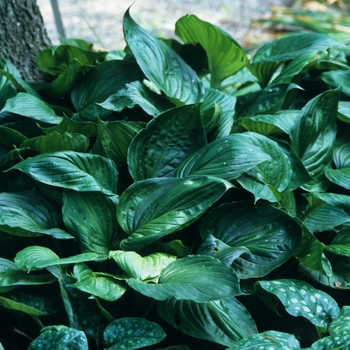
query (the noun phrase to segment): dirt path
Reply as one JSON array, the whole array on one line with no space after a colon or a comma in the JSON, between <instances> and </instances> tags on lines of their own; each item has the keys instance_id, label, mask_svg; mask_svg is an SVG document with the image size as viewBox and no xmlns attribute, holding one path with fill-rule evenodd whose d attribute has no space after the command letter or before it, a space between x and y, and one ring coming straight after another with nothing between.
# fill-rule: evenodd
<instances>
[{"instance_id":1,"label":"dirt path","mask_svg":"<svg viewBox=\"0 0 350 350\"><path fill-rule=\"evenodd\" d=\"M192 0L137 0L132 6L133 0L58 0L63 23L67 37L78 37L91 42L104 49L122 49L124 45L122 29L122 17L127 8L132 5L131 12L132 17L144 28L164 37L174 37L174 29L176 20L187 13L194 14L204 20L217 25L233 36L241 44L249 27L251 19L267 13L271 6L283 6L291 4L291 0L266 0L262 1L256 0L206 0L202 1ZM49 34L54 44L58 44L58 37L56 29L50 0L36 0L41 10Z\"/></svg>"}]
</instances>

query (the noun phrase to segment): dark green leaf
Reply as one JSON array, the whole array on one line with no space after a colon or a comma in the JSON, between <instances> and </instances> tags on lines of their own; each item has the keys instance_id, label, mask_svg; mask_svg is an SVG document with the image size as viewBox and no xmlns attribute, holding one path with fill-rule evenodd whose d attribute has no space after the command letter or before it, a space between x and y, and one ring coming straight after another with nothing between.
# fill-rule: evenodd
<instances>
[{"instance_id":1,"label":"dark green leaf","mask_svg":"<svg viewBox=\"0 0 350 350\"><path fill-rule=\"evenodd\" d=\"M191 175L207 175L219 177L228 181L236 179L249 170L261 163L269 160L272 158L267 154L257 145L253 145L249 138L244 134L232 134L216 140L199 150L185 159L176 171L177 177L185 177Z\"/></svg>"},{"instance_id":2,"label":"dark green leaf","mask_svg":"<svg viewBox=\"0 0 350 350\"><path fill-rule=\"evenodd\" d=\"M1 231L14 235L31 237L43 235L48 235L58 239L70 239L74 237L59 228L61 218L60 215L54 207L44 196L37 192L28 191L26 192L8 193L4 192L0 193L0 227Z\"/></svg>"},{"instance_id":3,"label":"dark green leaf","mask_svg":"<svg viewBox=\"0 0 350 350\"><path fill-rule=\"evenodd\" d=\"M160 326L153 322L145 320L147 319L126 317L124 318L118 319L109 324L106 328L103 335L107 348L106 350L128 350L137 349L152 345L157 343L164 339L166 335Z\"/></svg>"},{"instance_id":4,"label":"dark green leaf","mask_svg":"<svg viewBox=\"0 0 350 350\"><path fill-rule=\"evenodd\" d=\"M118 173L115 164L109 159L96 155L89 154L70 151L62 152L44 153L32 158L29 158L10 168L19 170L40 182L53 186L70 189L83 192L88 191L100 191L110 195L116 193L118 178Z\"/></svg>"},{"instance_id":5,"label":"dark green leaf","mask_svg":"<svg viewBox=\"0 0 350 350\"><path fill-rule=\"evenodd\" d=\"M243 294L240 289L238 275L227 265L212 257L201 255L191 255L176 260L168 265L162 270L159 282L158 284L148 283L142 282L132 278L127 280L128 285L139 292L149 297L159 300L165 300L171 297L181 300L190 300L201 303L222 299Z\"/></svg>"},{"instance_id":6,"label":"dark green leaf","mask_svg":"<svg viewBox=\"0 0 350 350\"><path fill-rule=\"evenodd\" d=\"M164 236L177 231L187 226L196 220L232 186L230 183L215 177L200 176L186 178L159 178L140 181L129 187L122 195L119 202L117 213L118 222L129 237L121 242L122 249L129 250L137 250L154 242Z\"/></svg>"},{"instance_id":7,"label":"dark green leaf","mask_svg":"<svg viewBox=\"0 0 350 350\"><path fill-rule=\"evenodd\" d=\"M301 280L285 279L280 280L266 281L261 281L257 282L258 286L267 292L276 295L285 307L288 313L294 316L301 316L306 318L315 325L321 327L328 328L332 320L338 317L340 311L337 303L331 296L320 290L314 288L309 284ZM260 295L262 292L262 300L264 297L263 292L259 291ZM258 289L256 284L255 288Z\"/></svg>"},{"instance_id":8,"label":"dark green leaf","mask_svg":"<svg viewBox=\"0 0 350 350\"><path fill-rule=\"evenodd\" d=\"M71 328L64 326L50 326L42 328L41 333L37 338L32 341L28 349L29 350L47 349L56 350L66 349L75 350L88 350L88 342L85 334L81 331Z\"/></svg>"},{"instance_id":9,"label":"dark green leaf","mask_svg":"<svg viewBox=\"0 0 350 350\"><path fill-rule=\"evenodd\" d=\"M225 249L229 249L229 254L234 254L236 258L229 263L241 278L251 278L264 276L285 262L291 257L301 241L301 228L294 219L284 212L269 205L265 204L255 205L251 202L246 201L222 205L212 210L203 220L200 227L201 235L204 239L211 235L218 240L211 251L210 255L216 257L217 254L225 259L224 262L229 262L229 255L225 253ZM231 250L231 248L241 248L245 247L248 251L241 254L240 250Z\"/></svg>"},{"instance_id":10,"label":"dark green leaf","mask_svg":"<svg viewBox=\"0 0 350 350\"><path fill-rule=\"evenodd\" d=\"M170 298L163 302L158 303L158 313L174 327L193 337L207 340L228 346L239 340L257 332L256 326L251 316L245 307L233 297L214 301L206 303L198 303L186 300L178 300L174 298ZM180 323L178 320L180 317Z\"/></svg>"},{"instance_id":11,"label":"dark green leaf","mask_svg":"<svg viewBox=\"0 0 350 350\"><path fill-rule=\"evenodd\" d=\"M216 88L226 78L234 74L245 66L248 61L247 57L244 51L236 41L227 33L216 26L204 21L193 15L187 15L177 20L175 27L175 33L184 43L198 43L203 47L207 54L211 76L211 87Z\"/></svg>"},{"instance_id":12,"label":"dark green leaf","mask_svg":"<svg viewBox=\"0 0 350 350\"><path fill-rule=\"evenodd\" d=\"M135 181L143 180L156 177L170 177L174 176L175 170L186 157L192 154L206 145L206 138L199 110L199 105L187 105L171 109L163 113L149 123L146 128L140 131L135 137L131 143L128 153L128 160L129 170L131 175Z\"/></svg>"},{"instance_id":13,"label":"dark green leaf","mask_svg":"<svg viewBox=\"0 0 350 350\"><path fill-rule=\"evenodd\" d=\"M110 250L117 249L119 242L118 237L120 229L116 219L116 211L118 200L118 196L106 196L99 192L86 192L64 191L63 198L63 206L62 210L63 216L63 220L67 229L77 240L81 250L84 252L90 252L99 254L106 258Z\"/></svg>"},{"instance_id":14,"label":"dark green leaf","mask_svg":"<svg viewBox=\"0 0 350 350\"><path fill-rule=\"evenodd\" d=\"M56 115L52 108L48 106L45 102L34 96L27 93L18 93L16 96L11 98L6 101L6 104L0 113L9 112L21 115L32 119L38 121L49 124L57 124L61 122L62 118Z\"/></svg>"},{"instance_id":15,"label":"dark green leaf","mask_svg":"<svg viewBox=\"0 0 350 350\"><path fill-rule=\"evenodd\" d=\"M200 102L204 93L204 88L194 70L184 62L182 58L177 54L165 43L149 32L142 28L132 19L128 9L124 16L123 26L125 39L141 69L148 79L166 94L170 99L186 104Z\"/></svg>"}]
</instances>

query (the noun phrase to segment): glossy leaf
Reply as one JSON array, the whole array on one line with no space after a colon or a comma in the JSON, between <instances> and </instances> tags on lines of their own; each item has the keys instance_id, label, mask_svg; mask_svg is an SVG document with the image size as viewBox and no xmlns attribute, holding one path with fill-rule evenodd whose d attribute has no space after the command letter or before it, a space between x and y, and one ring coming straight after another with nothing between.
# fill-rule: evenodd
<instances>
[{"instance_id":1,"label":"glossy leaf","mask_svg":"<svg viewBox=\"0 0 350 350\"><path fill-rule=\"evenodd\" d=\"M120 349L127 350L137 349L152 345L157 343L164 339L166 335L160 326L153 322L140 318L125 317L114 321L107 326L104 332L103 337L105 342L108 347L106 350L116 350Z\"/></svg>"},{"instance_id":2,"label":"glossy leaf","mask_svg":"<svg viewBox=\"0 0 350 350\"><path fill-rule=\"evenodd\" d=\"M128 163L130 173L135 181L158 177L169 177L174 176L175 170L185 158L198 150L207 143L199 109L199 105L190 105L175 108L163 113L149 123L146 128L140 131L131 142L128 154Z\"/></svg>"},{"instance_id":3,"label":"glossy leaf","mask_svg":"<svg viewBox=\"0 0 350 350\"><path fill-rule=\"evenodd\" d=\"M344 167L346 168L336 169L326 169L325 174L328 180L335 184L348 190L350 189L350 167Z\"/></svg>"},{"instance_id":4,"label":"glossy leaf","mask_svg":"<svg viewBox=\"0 0 350 350\"><path fill-rule=\"evenodd\" d=\"M253 145L249 138L242 134L232 134L214 141L188 157L183 161L177 170L176 175L179 177L185 177L191 175L207 175L219 177L228 181L236 179L246 172L260 164L272 158L267 154L257 145Z\"/></svg>"},{"instance_id":5,"label":"glossy leaf","mask_svg":"<svg viewBox=\"0 0 350 350\"><path fill-rule=\"evenodd\" d=\"M163 101L161 96L152 91L144 84L138 81L134 81L125 85L125 87L121 89L116 93L110 96L103 102L98 104L103 108L119 112L126 108L133 108L137 106L141 107L146 113L152 116L157 116L162 112L166 110L165 105L165 101Z\"/></svg>"},{"instance_id":6,"label":"glossy leaf","mask_svg":"<svg viewBox=\"0 0 350 350\"><path fill-rule=\"evenodd\" d=\"M104 156L114 161L117 166L121 166L127 164L127 153L131 142L138 132L145 127L145 123L141 122L123 121L104 122L99 119L97 123L98 126L97 137L95 144L92 150L92 153Z\"/></svg>"},{"instance_id":7,"label":"glossy leaf","mask_svg":"<svg viewBox=\"0 0 350 350\"><path fill-rule=\"evenodd\" d=\"M329 88L337 88L341 86L341 92L348 96L350 95L350 75L348 70L332 70L327 72L323 72L320 76L321 79L331 87Z\"/></svg>"},{"instance_id":8,"label":"glossy leaf","mask_svg":"<svg viewBox=\"0 0 350 350\"><path fill-rule=\"evenodd\" d=\"M301 160L311 176L313 176L315 180L304 186L307 189L325 189L328 183L324 183L324 172L331 167L332 155L336 134L336 124L337 106L340 90L333 91L327 91L316 97L307 103L300 113L291 134L291 145Z\"/></svg>"},{"instance_id":9,"label":"glossy leaf","mask_svg":"<svg viewBox=\"0 0 350 350\"><path fill-rule=\"evenodd\" d=\"M332 320L338 317L340 310L335 300L326 293L313 287L309 284L301 280L285 279L284 280L262 281L257 282L259 287L269 293L276 295L285 307L288 313L294 316L301 316L306 318L315 325L321 327L328 328Z\"/></svg>"},{"instance_id":10,"label":"glossy leaf","mask_svg":"<svg viewBox=\"0 0 350 350\"><path fill-rule=\"evenodd\" d=\"M70 150L78 152L86 152L88 148L89 144L89 139L85 136L81 134L71 133L66 133L62 134L56 133L51 133L44 136L39 136L35 138L29 139L22 142L21 147L27 147L40 153L51 152L55 152L59 151Z\"/></svg>"},{"instance_id":11,"label":"glossy leaf","mask_svg":"<svg viewBox=\"0 0 350 350\"><path fill-rule=\"evenodd\" d=\"M203 220L201 224L200 230L202 238L205 239L211 235L216 238L210 254L215 257L217 253L224 258L226 263L229 256L224 253L226 249L245 247L248 251L238 255L236 251L230 251L231 254L236 254L236 259L230 262L231 266L241 278L252 278L264 276L285 262L291 257L301 241L301 229L294 219L284 212L269 205L265 204L254 205L249 201L244 201L222 205L212 210Z\"/></svg>"},{"instance_id":12,"label":"glossy leaf","mask_svg":"<svg viewBox=\"0 0 350 350\"><path fill-rule=\"evenodd\" d=\"M33 237L43 235L48 235L58 239L72 239L73 237L62 229L58 228L61 220L60 215L51 203L40 193L32 191L26 191L24 192L8 193L4 192L0 193L0 227L1 231L14 235L20 236Z\"/></svg>"},{"instance_id":13,"label":"glossy leaf","mask_svg":"<svg viewBox=\"0 0 350 350\"><path fill-rule=\"evenodd\" d=\"M245 307L233 297L205 303L198 303L186 300L177 300L174 298L170 298L163 302L158 303L158 312L160 316L169 322L174 328L179 329L189 336L207 340L224 345L228 346L239 340L257 332L256 326L251 316Z\"/></svg>"},{"instance_id":14,"label":"glossy leaf","mask_svg":"<svg viewBox=\"0 0 350 350\"><path fill-rule=\"evenodd\" d=\"M330 335L319 340L312 344L311 349L319 350L338 349L347 349L350 345L350 332L349 334L350 326L349 328L350 320L350 306L343 306L338 317L334 320L332 322L329 328Z\"/></svg>"},{"instance_id":15,"label":"glossy leaf","mask_svg":"<svg viewBox=\"0 0 350 350\"><path fill-rule=\"evenodd\" d=\"M39 336L31 342L28 350L36 350L43 347L45 348L49 348L52 350L59 350L64 348L68 349L81 350L88 350L88 342L85 333L76 329L67 327L62 325L60 326L50 326L42 328Z\"/></svg>"},{"instance_id":16,"label":"glossy leaf","mask_svg":"<svg viewBox=\"0 0 350 350\"><path fill-rule=\"evenodd\" d=\"M339 101L338 108L338 116L337 114L338 119L347 123L350 123L350 102L348 101Z\"/></svg>"},{"instance_id":17,"label":"glossy leaf","mask_svg":"<svg viewBox=\"0 0 350 350\"><path fill-rule=\"evenodd\" d=\"M117 251L111 251L109 254L109 258L113 258L114 261L131 277L141 281L148 280L152 280L157 282L159 276L162 270L169 264L176 259L176 257L168 254L162 253L154 253L143 257L135 252L127 252L119 250Z\"/></svg>"},{"instance_id":18,"label":"glossy leaf","mask_svg":"<svg viewBox=\"0 0 350 350\"><path fill-rule=\"evenodd\" d=\"M113 279L106 276L100 276L98 272L94 272L85 265L81 263L82 264L75 265L73 271L73 277L78 280L73 284L71 284L68 286L76 288L86 293L91 294L105 300L110 301L115 301L121 297L125 293L126 287L120 283Z\"/></svg>"},{"instance_id":19,"label":"glossy leaf","mask_svg":"<svg viewBox=\"0 0 350 350\"><path fill-rule=\"evenodd\" d=\"M34 96L27 93L18 93L17 95L7 100L6 104L0 113L9 112L21 115L32 119L36 121L42 122L48 124L56 124L61 123L62 117L56 115L54 111L45 102Z\"/></svg>"},{"instance_id":20,"label":"glossy leaf","mask_svg":"<svg viewBox=\"0 0 350 350\"><path fill-rule=\"evenodd\" d=\"M121 242L121 248L125 250L138 250L154 242L164 236L184 228L196 220L232 186L230 183L215 177L201 176L195 176L187 178L159 178L140 181L130 186L122 195L119 202L117 213L118 222L129 237ZM162 203L161 207L158 203Z\"/></svg>"},{"instance_id":21,"label":"glossy leaf","mask_svg":"<svg viewBox=\"0 0 350 350\"><path fill-rule=\"evenodd\" d=\"M331 253L338 255L350 257L350 229L347 227L345 227L339 231L333 239L331 243L331 244L325 246L325 250Z\"/></svg>"},{"instance_id":22,"label":"glossy leaf","mask_svg":"<svg viewBox=\"0 0 350 350\"><path fill-rule=\"evenodd\" d=\"M165 300L171 297L181 300L191 300L200 303L223 299L243 294L240 289L238 276L229 266L212 257L201 255L187 255L189 256L174 261L162 270L158 284L148 283L142 282L132 278L127 280L128 285L140 293L157 300ZM210 285L207 281L211 281Z\"/></svg>"},{"instance_id":23,"label":"glossy leaf","mask_svg":"<svg viewBox=\"0 0 350 350\"><path fill-rule=\"evenodd\" d=\"M244 51L240 46L230 35L219 28L211 24L200 19L194 15L187 15L177 20L175 27L175 33L184 43L198 43L205 49L208 59L209 67L211 75L211 87L216 87L226 78L233 75L247 64L248 60Z\"/></svg>"},{"instance_id":24,"label":"glossy leaf","mask_svg":"<svg viewBox=\"0 0 350 350\"><path fill-rule=\"evenodd\" d=\"M35 157L24 160L10 169L17 169L30 176L37 181L53 186L70 189L83 192L88 191L100 191L110 195L115 193L118 179L118 173L115 164L110 160L101 156L70 151L62 152L44 153Z\"/></svg>"},{"instance_id":25,"label":"glossy leaf","mask_svg":"<svg viewBox=\"0 0 350 350\"><path fill-rule=\"evenodd\" d=\"M63 220L67 229L76 239L82 251L88 253L90 252L100 254L106 259L109 251L118 248L119 240L118 242L119 228L115 215L118 202L118 196L106 196L101 193L68 191L64 191L63 198L63 206L62 210L63 216Z\"/></svg>"},{"instance_id":26,"label":"glossy leaf","mask_svg":"<svg viewBox=\"0 0 350 350\"><path fill-rule=\"evenodd\" d=\"M194 70L184 62L182 58L177 54L165 43L149 32L142 28L132 19L128 9L124 15L123 26L125 40L133 53L138 64L143 72L149 80L153 83L170 98L178 103L188 104L200 102L204 93L204 88Z\"/></svg>"},{"instance_id":27,"label":"glossy leaf","mask_svg":"<svg viewBox=\"0 0 350 350\"><path fill-rule=\"evenodd\" d=\"M255 335L251 335L237 342L226 350L238 350L242 349L251 350L259 349L261 346L264 349L274 350L287 349L300 349L300 344L296 337L290 334L276 331L266 331Z\"/></svg>"},{"instance_id":28,"label":"glossy leaf","mask_svg":"<svg viewBox=\"0 0 350 350\"><path fill-rule=\"evenodd\" d=\"M89 261L94 261L98 259L98 254L94 253L86 253L80 254L65 258L61 258L49 248L41 246L36 246L32 245L25 248L17 253L14 261L16 265L19 269L26 269L29 273L33 268L38 269L45 268L49 266L62 265L79 263Z\"/></svg>"},{"instance_id":29,"label":"glossy leaf","mask_svg":"<svg viewBox=\"0 0 350 350\"><path fill-rule=\"evenodd\" d=\"M103 62L86 74L82 80L77 85L71 93L72 102L75 108L78 112L79 116L74 116L75 120L96 120L97 115L102 119L112 112L98 105L117 92L124 87L128 83L142 79L143 75L135 62L126 60L111 60Z\"/></svg>"}]
</instances>

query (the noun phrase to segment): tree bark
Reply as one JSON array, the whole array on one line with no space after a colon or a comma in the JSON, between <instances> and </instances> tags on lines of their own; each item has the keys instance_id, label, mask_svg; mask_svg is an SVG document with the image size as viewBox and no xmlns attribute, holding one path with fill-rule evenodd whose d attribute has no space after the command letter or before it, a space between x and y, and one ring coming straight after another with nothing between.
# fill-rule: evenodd
<instances>
[{"instance_id":1,"label":"tree bark","mask_svg":"<svg viewBox=\"0 0 350 350\"><path fill-rule=\"evenodd\" d=\"M5 58L15 65L25 80L38 82L47 80L48 76L43 72L38 69L35 60L35 56L41 51L52 44L47 34L41 14L35 0L0 0L0 56Z\"/></svg>"}]
</instances>

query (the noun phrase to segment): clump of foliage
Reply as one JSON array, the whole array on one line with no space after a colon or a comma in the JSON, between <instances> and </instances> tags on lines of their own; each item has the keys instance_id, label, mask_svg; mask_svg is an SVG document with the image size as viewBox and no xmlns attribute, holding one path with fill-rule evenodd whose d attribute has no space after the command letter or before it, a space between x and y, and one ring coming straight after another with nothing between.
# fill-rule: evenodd
<instances>
[{"instance_id":1,"label":"clump of foliage","mask_svg":"<svg viewBox=\"0 0 350 350\"><path fill-rule=\"evenodd\" d=\"M43 51L36 57L39 67L54 77L48 84L25 83L10 62L1 59L0 102L0 267L1 343L7 349L135 349L147 346L154 349L326 349L350 347L349 327L350 249L350 156L349 49L342 43L321 33L298 33L262 44L250 58L234 39L217 27L190 14L177 20L175 33L181 41L158 38L140 27L127 12L124 17L125 51L95 52L83 41L71 40Z\"/></svg>"}]
</instances>

